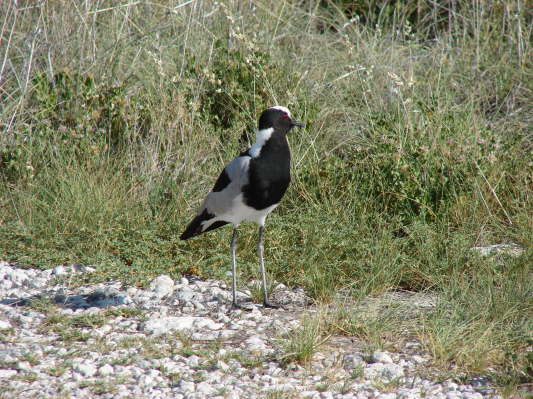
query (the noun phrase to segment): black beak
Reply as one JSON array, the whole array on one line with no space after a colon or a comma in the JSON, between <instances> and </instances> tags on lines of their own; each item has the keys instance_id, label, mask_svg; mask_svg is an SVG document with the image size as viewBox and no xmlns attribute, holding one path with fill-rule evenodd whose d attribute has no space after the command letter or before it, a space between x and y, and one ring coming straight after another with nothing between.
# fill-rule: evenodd
<instances>
[{"instance_id":1,"label":"black beak","mask_svg":"<svg viewBox=\"0 0 533 399\"><path fill-rule=\"evenodd\" d=\"M291 120L292 126L303 127L305 127L305 124L304 123L292 120L292 122Z\"/></svg>"}]
</instances>

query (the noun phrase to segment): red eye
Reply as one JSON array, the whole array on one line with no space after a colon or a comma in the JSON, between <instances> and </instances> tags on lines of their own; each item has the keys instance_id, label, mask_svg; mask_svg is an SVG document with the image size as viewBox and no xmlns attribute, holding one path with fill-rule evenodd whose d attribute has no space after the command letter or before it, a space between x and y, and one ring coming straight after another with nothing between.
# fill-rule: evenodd
<instances>
[{"instance_id":1,"label":"red eye","mask_svg":"<svg viewBox=\"0 0 533 399\"><path fill-rule=\"evenodd\" d=\"M287 113L283 113L282 116L283 119L290 119L289 115Z\"/></svg>"}]
</instances>

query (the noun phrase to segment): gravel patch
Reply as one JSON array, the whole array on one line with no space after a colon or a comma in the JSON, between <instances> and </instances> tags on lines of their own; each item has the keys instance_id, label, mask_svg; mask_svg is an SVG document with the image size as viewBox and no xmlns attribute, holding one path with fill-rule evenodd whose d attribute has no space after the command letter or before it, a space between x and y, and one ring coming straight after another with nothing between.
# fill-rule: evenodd
<instances>
[{"instance_id":1,"label":"gravel patch","mask_svg":"<svg viewBox=\"0 0 533 399\"><path fill-rule=\"evenodd\" d=\"M45 271L24 269L0 260L0 397L5 398L189 398L255 398L414 399L421 398L458 399L499 398L486 379L481 378L468 384L458 384L450 380L433 380L420 370L429 359L417 342L410 342L397 352L377 351L366 354L351 337L335 337L317 353L309 365L285 364L280 343L286 333L298 327L302 316L315 310L302 290L290 290L279 284L272 297L284 305L283 309L264 309L261 305L250 304L252 311L230 310L231 292L223 281L184 278L176 281L167 276L158 276L144 289L123 286L119 281L71 288L63 281L74 274L95 271L82 265L61 266ZM239 298L245 301L250 292L239 292Z\"/></svg>"}]
</instances>

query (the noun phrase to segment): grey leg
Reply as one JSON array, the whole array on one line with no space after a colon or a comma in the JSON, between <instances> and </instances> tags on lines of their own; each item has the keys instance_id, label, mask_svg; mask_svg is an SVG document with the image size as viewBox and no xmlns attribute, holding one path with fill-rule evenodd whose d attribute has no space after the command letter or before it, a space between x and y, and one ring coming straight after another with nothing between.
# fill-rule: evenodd
<instances>
[{"instance_id":1,"label":"grey leg","mask_svg":"<svg viewBox=\"0 0 533 399\"><path fill-rule=\"evenodd\" d=\"M264 307L275 308L279 308L279 306L274 305L269 302L268 299L267 285L266 278L266 274L264 264L264 258L263 254L264 250L263 240L264 232L264 226L260 226L259 228L257 248L258 256L260 260L260 269L262 276L263 287L264 301Z\"/></svg>"},{"instance_id":2,"label":"grey leg","mask_svg":"<svg viewBox=\"0 0 533 399\"><path fill-rule=\"evenodd\" d=\"M237 234L237 230L234 226L231 242L230 249L231 247L232 261L232 277L233 279L232 284L232 288L233 302L232 303L234 307L237 307L236 298L236 248Z\"/></svg>"},{"instance_id":3,"label":"grey leg","mask_svg":"<svg viewBox=\"0 0 533 399\"><path fill-rule=\"evenodd\" d=\"M238 228L234 227L233 232L230 248L231 248L232 258L232 292L233 296L232 307L248 311L253 309L237 303L236 297L237 277L236 253L237 232L237 229Z\"/></svg>"}]
</instances>

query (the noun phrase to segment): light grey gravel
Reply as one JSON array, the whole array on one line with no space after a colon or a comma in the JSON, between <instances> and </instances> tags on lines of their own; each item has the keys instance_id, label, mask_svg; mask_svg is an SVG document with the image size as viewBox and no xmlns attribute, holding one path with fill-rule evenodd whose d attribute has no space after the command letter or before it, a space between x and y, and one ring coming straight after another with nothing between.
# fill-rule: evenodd
<instances>
[{"instance_id":1,"label":"light grey gravel","mask_svg":"<svg viewBox=\"0 0 533 399\"><path fill-rule=\"evenodd\" d=\"M0 260L0 398L113 398L240 399L274 397L326 399L418 399L423 398L460 399L499 398L485 377L467 384L430 379L419 371L429 360L417 341L408 342L403 349L393 353L383 351L365 352L362 345L345 337L336 344L326 344L306 367L284 363L283 343L287 333L299 327L301 317L315 311L302 289L291 290L279 283L271 296L285 308L273 310L251 303L252 311L231 310L231 293L224 282L183 277L176 281L165 275L154 278L146 289L122 286L118 281L70 288L67 282L73 273L91 273L94 269L81 265L62 265L46 271L24 269ZM35 299L49 301L45 308L31 305ZM246 300L250 293L243 289L238 300ZM427 309L433 305L425 301Z\"/></svg>"}]
</instances>

